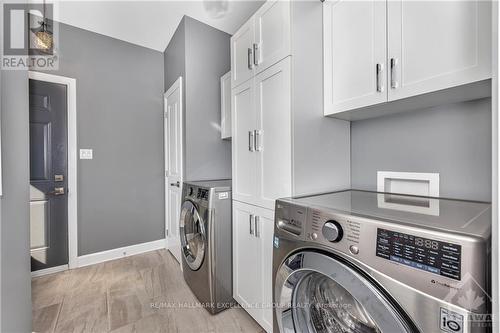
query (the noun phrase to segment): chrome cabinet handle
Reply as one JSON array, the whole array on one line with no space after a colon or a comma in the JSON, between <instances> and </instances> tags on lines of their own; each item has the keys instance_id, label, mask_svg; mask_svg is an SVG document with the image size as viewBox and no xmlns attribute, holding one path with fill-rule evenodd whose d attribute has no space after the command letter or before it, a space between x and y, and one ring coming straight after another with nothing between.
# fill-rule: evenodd
<instances>
[{"instance_id":1,"label":"chrome cabinet handle","mask_svg":"<svg viewBox=\"0 0 500 333\"><path fill-rule=\"evenodd\" d=\"M384 91L384 87L382 82L383 74L382 76L383 70L383 64L377 63L376 66L376 74L377 88L376 86L377 92L382 92Z\"/></svg>"},{"instance_id":2,"label":"chrome cabinet handle","mask_svg":"<svg viewBox=\"0 0 500 333\"><path fill-rule=\"evenodd\" d=\"M250 235L253 235L254 233L253 225L254 221L254 216L255 215L251 214L249 216L249 229Z\"/></svg>"},{"instance_id":3,"label":"chrome cabinet handle","mask_svg":"<svg viewBox=\"0 0 500 333\"><path fill-rule=\"evenodd\" d=\"M258 53L259 45L258 43L254 43L253 46L253 62L255 66L259 65Z\"/></svg>"},{"instance_id":4,"label":"chrome cabinet handle","mask_svg":"<svg viewBox=\"0 0 500 333\"><path fill-rule=\"evenodd\" d=\"M390 61L390 68L391 74L390 72L391 80L391 88L394 89L398 88L398 83L396 79L396 67L398 63L398 59L396 58L391 58Z\"/></svg>"},{"instance_id":5,"label":"chrome cabinet handle","mask_svg":"<svg viewBox=\"0 0 500 333\"><path fill-rule=\"evenodd\" d=\"M262 149L261 143L261 139L262 131L258 130L255 130L254 133L254 147L255 151L261 151Z\"/></svg>"},{"instance_id":6,"label":"chrome cabinet handle","mask_svg":"<svg viewBox=\"0 0 500 333\"><path fill-rule=\"evenodd\" d=\"M260 218L259 216L255 216L254 218L255 228L255 237L260 238L260 230L259 226Z\"/></svg>"},{"instance_id":7,"label":"chrome cabinet handle","mask_svg":"<svg viewBox=\"0 0 500 333\"><path fill-rule=\"evenodd\" d=\"M253 69L252 52L252 48L248 48L247 59L248 68L249 70Z\"/></svg>"},{"instance_id":8,"label":"chrome cabinet handle","mask_svg":"<svg viewBox=\"0 0 500 333\"><path fill-rule=\"evenodd\" d=\"M180 188L180 182L178 181L175 183L170 183L170 186L175 186Z\"/></svg>"},{"instance_id":9,"label":"chrome cabinet handle","mask_svg":"<svg viewBox=\"0 0 500 333\"><path fill-rule=\"evenodd\" d=\"M249 145L248 147L250 152L254 152L255 150L255 131L249 131L248 134Z\"/></svg>"}]
</instances>

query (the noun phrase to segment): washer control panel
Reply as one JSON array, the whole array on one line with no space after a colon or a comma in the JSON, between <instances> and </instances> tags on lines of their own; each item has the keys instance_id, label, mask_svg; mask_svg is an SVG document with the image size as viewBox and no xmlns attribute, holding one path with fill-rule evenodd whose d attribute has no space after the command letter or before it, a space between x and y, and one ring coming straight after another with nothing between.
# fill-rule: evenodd
<instances>
[{"instance_id":1,"label":"washer control panel","mask_svg":"<svg viewBox=\"0 0 500 333\"><path fill-rule=\"evenodd\" d=\"M442 276L457 280L461 280L461 246L456 244L444 242L393 231L381 228L377 228L376 256L395 262Z\"/></svg>"}]
</instances>

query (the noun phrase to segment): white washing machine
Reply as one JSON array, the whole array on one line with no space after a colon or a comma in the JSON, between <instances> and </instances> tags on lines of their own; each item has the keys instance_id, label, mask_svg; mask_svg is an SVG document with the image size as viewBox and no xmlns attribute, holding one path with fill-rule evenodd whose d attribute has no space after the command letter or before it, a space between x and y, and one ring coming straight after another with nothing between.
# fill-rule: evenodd
<instances>
[{"instance_id":1,"label":"white washing machine","mask_svg":"<svg viewBox=\"0 0 500 333\"><path fill-rule=\"evenodd\" d=\"M431 333L459 333L488 332L491 326L490 271L490 248L491 204L485 203L409 196L350 190L311 196L278 200L276 206L273 269L274 301L277 305L274 312L274 332L284 332L394 333L414 332Z\"/></svg>"}]
</instances>

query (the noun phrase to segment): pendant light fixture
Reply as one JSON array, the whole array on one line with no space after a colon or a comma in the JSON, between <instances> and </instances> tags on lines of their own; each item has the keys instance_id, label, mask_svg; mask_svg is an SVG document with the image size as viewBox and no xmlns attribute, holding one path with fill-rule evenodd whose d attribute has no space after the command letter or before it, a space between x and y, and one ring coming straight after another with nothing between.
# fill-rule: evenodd
<instances>
[{"instance_id":1,"label":"pendant light fixture","mask_svg":"<svg viewBox=\"0 0 500 333\"><path fill-rule=\"evenodd\" d=\"M41 21L37 21L41 26L36 28L31 29L34 35L33 40L34 47L39 50L43 52L50 52L53 48L53 34L50 30L48 21L46 17L46 4L45 0L43 2L43 16Z\"/></svg>"}]
</instances>

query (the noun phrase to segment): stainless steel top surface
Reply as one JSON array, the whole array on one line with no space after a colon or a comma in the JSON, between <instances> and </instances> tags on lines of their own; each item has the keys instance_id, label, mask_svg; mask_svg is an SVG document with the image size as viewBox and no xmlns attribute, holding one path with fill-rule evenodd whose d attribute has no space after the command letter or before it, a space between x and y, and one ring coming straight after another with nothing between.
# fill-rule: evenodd
<instances>
[{"instance_id":1,"label":"stainless steel top surface","mask_svg":"<svg viewBox=\"0 0 500 333\"><path fill-rule=\"evenodd\" d=\"M214 180L192 181L187 181L183 183L187 185L192 185L198 187L208 189L223 190L221 191L227 190L231 190L232 180L230 179L224 179L220 180Z\"/></svg>"},{"instance_id":2,"label":"stainless steel top surface","mask_svg":"<svg viewBox=\"0 0 500 333\"><path fill-rule=\"evenodd\" d=\"M473 235L483 238L488 238L491 233L491 204L487 203L437 198L432 198L365 191L355 190L342 191L308 196L279 199L282 201L313 208L338 211L370 218L375 218L416 227L421 227L465 235Z\"/></svg>"}]
</instances>

